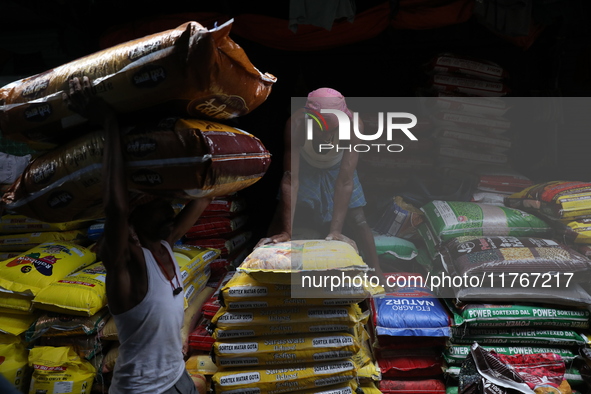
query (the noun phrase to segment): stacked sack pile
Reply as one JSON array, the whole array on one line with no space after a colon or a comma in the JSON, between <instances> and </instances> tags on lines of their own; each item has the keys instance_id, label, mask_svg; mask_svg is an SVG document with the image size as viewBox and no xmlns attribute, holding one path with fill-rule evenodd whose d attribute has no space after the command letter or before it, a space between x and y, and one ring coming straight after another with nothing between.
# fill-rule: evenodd
<instances>
[{"instance_id":1,"label":"stacked sack pile","mask_svg":"<svg viewBox=\"0 0 591 394\"><path fill-rule=\"evenodd\" d=\"M450 53L442 53L432 58L430 62L425 66L425 70L429 77L426 87L429 93L434 94L439 92L449 95L472 97L502 97L511 92L506 82L509 76L506 70L497 64L488 60L478 59L462 55Z\"/></svg>"},{"instance_id":2,"label":"stacked sack pile","mask_svg":"<svg viewBox=\"0 0 591 394\"><path fill-rule=\"evenodd\" d=\"M433 58L426 69L432 81L427 91L423 93L423 110L434 126L432 137L436 146L437 166L462 178L468 178L474 185L472 201L503 206L503 198L507 195L532 185L529 179L512 168L511 155L514 142L510 134L511 122L506 116L511 106L510 100L500 98L510 92L505 81L508 76L505 70L499 65L486 60L470 58L453 54L443 54Z\"/></svg>"},{"instance_id":3,"label":"stacked sack pile","mask_svg":"<svg viewBox=\"0 0 591 394\"><path fill-rule=\"evenodd\" d=\"M302 274L353 274L366 271L367 267L352 247L343 242L310 240L281 243L259 247L248 256L228 282L222 286L219 295L222 306L211 320L210 331L215 341L210 355L218 369L211 379L212 388L217 393L249 393L256 389L259 393L308 392L312 393L325 392L354 393L359 381L375 390L374 380L379 380L379 373L373 361L364 324L368 317L368 311L363 312L359 304L368 297L370 290L361 286L347 285L335 288L310 286L295 279Z\"/></svg>"},{"instance_id":4,"label":"stacked sack pile","mask_svg":"<svg viewBox=\"0 0 591 394\"><path fill-rule=\"evenodd\" d=\"M185 235L182 241L186 244L218 249L220 250L220 257L210 265L213 280L224 276L227 272L240 264L248 254L250 249L249 244L252 234L248 227L248 208L245 200L238 192L232 195L219 197L214 199L208 206L193 227Z\"/></svg>"},{"instance_id":5,"label":"stacked sack pile","mask_svg":"<svg viewBox=\"0 0 591 394\"><path fill-rule=\"evenodd\" d=\"M93 252L77 244L91 221L102 219L102 173L103 131L92 128L83 117L71 111L63 101L61 93L68 90L70 77L89 76L97 95L105 99L121 116L122 140L127 180L132 199L151 194L185 201L201 197L228 196L258 181L268 169L271 157L259 139L244 131L217 122L245 115L265 101L276 78L269 74L263 74L252 65L243 50L228 37L232 21L210 30L195 22L188 22L176 28L118 45L70 62L47 72L17 81L0 88L0 128L4 138L22 142L39 152L2 196L2 203L10 214L28 223L32 220L52 224L26 236L14 233L2 241L3 250L12 254L0 264L0 288L19 313L2 313L2 346L13 361L2 364L11 369L6 375L23 390L71 393L86 393L108 389L108 381L96 382L108 360L101 360L101 336L109 320L104 291L105 271ZM202 305L215 289L205 286L210 276L209 264L219 256L219 251L192 245L177 245L174 251L182 269L187 305L182 335L188 352L188 336L197 324ZM26 381L23 360L31 367L35 366L30 384ZM27 252L9 257L18 251L11 245L27 246ZM83 226L65 229L59 226L65 223ZM34 346L27 355L22 350ZM33 249L29 246L44 241ZM63 240L71 232L69 240Z\"/></svg>"},{"instance_id":6,"label":"stacked sack pile","mask_svg":"<svg viewBox=\"0 0 591 394\"><path fill-rule=\"evenodd\" d=\"M222 306L219 300L219 295L221 290L234 275L237 271L228 271L224 277L215 279L212 277L207 286L215 289L211 295L203 304L201 308L201 314L197 323L189 335L188 340L189 356L186 362L186 368L196 385L199 393L204 393L208 391L211 380L211 376L217 372L217 367L212 360L211 353L215 341L208 330L211 320ZM216 259L210 266L220 260Z\"/></svg>"},{"instance_id":7,"label":"stacked sack pile","mask_svg":"<svg viewBox=\"0 0 591 394\"><path fill-rule=\"evenodd\" d=\"M98 330L110 316L107 310L103 276L101 281L101 265L92 251L83 246L66 242L46 242L0 263L0 287L4 306L0 316L3 348L7 353L2 354L8 361L0 366L0 372L19 389L27 392L30 387L36 390L57 390L55 378L68 381L72 388L81 393L83 387L89 392L96 375L97 360L90 362L100 351L96 338ZM46 342L35 341L42 335L46 335ZM43 346L50 341L57 346ZM71 346L60 346L67 341Z\"/></svg>"},{"instance_id":8,"label":"stacked sack pile","mask_svg":"<svg viewBox=\"0 0 591 394\"><path fill-rule=\"evenodd\" d=\"M386 275L388 285L397 290L373 297L371 303L372 316L371 329L374 351L382 376L379 388L383 393L409 393L414 392L445 393L446 387L443 377L443 364L442 351L450 335L450 317L446 308L433 292L425 286L425 277L418 273L395 273Z\"/></svg>"},{"instance_id":9,"label":"stacked sack pile","mask_svg":"<svg viewBox=\"0 0 591 394\"><path fill-rule=\"evenodd\" d=\"M552 239L552 227L540 218L519 209L470 202L432 201L421 208L426 219L418 229L430 251L430 258L441 261L440 272L435 264L431 274L437 281L440 296L445 298L453 317L451 345L445 352L448 360L454 361L454 357L468 354L468 347L475 342L482 346L497 346L501 354L552 353L558 360L563 354L570 361L578 351L572 349L586 346L587 338L584 334L589 327L589 307L591 298L581 285L591 273L591 261L573 249ZM458 378L459 369L452 364L446 371L453 381ZM446 284L442 278L446 275L450 278Z\"/></svg>"}]
</instances>

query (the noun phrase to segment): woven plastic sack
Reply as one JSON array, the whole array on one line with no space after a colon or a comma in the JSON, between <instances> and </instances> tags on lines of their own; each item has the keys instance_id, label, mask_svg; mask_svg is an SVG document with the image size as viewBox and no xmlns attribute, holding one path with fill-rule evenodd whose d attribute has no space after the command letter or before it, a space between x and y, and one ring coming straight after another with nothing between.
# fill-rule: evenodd
<instances>
[{"instance_id":1,"label":"woven plastic sack","mask_svg":"<svg viewBox=\"0 0 591 394\"><path fill-rule=\"evenodd\" d=\"M400 337L448 337L450 333L450 318L446 309L437 297L428 289L411 283L409 287L402 287L395 291L384 295L376 296L371 299L372 313L372 319L376 334L381 335ZM412 274L413 278L421 275Z\"/></svg>"},{"instance_id":2,"label":"woven plastic sack","mask_svg":"<svg viewBox=\"0 0 591 394\"><path fill-rule=\"evenodd\" d=\"M241 197L236 194L229 196L216 197L205 209L202 214L202 217L219 216L233 216L243 212L247 209L247 204L245 199Z\"/></svg>"},{"instance_id":3,"label":"woven plastic sack","mask_svg":"<svg viewBox=\"0 0 591 394\"><path fill-rule=\"evenodd\" d=\"M13 336L17 336L22 334L26 332L36 320L38 316L38 313L27 314L2 312L0 315L0 333L8 334Z\"/></svg>"},{"instance_id":4,"label":"woven plastic sack","mask_svg":"<svg viewBox=\"0 0 591 394\"><path fill-rule=\"evenodd\" d=\"M240 250L249 241L252 236L252 231L247 230L237 231L237 234L229 234L225 236L218 236L210 238L187 240L186 239L185 244L198 246L208 248L219 249L221 258L227 257Z\"/></svg>"},{"instance_id":5,"label":"woven plastic sack","mask_svg":"<svg viewBox=\"0 0 591 394\"><path fill-rule=\"evenodd\" d=\"M406 355L408 356L400 357L378 358L377 361L381 371L383 378L424 378L435 377L441 374L443 363L442 357L430 356Z\"/></svg>"},{"instance_id":6,"label":"woven plastic sack","mask_svg":"<svg viewBox=\"0 0 591 394\"><path fill-rule=\"evenodd\" d=\"M184 235L186 239L193 239L204 238L227 235L241 229L246 225L248 218L246 215L240 215L235 217L201 217Z\"/></svg>"},{"instance_id":7,"label":"woven plastic sack","mask_svg":"<svg viewBox=\"0 0 591 394\"><path fill-rule=\"evenodd\" d=\"M85 221L68 222L58 223L50 223L44 222L21 215L14 215L5 215L0 218L0 233L5 234L14 234L40 232L65 231L88 228L89 222Z\"/></svg>"},{"instance_id":8,"label":"woven plastic sack","mask_svg":"<svg viewBox=\"0 0 591 394\"><path fill-rule=\"evenodd\" d=\"M79 356L87 360L91 360L101 353L103 346L97 335L58 336L42 336L35 345L57 347L68 346L72 347Z\"/></svg>"},{"instance_id":9,"label":"woven plastic sack","mask_svg":"<svg viewBox=\"0 0 591 394\"><path fill-rule=\"evenodd\" d=\"M212 357L217 366L224 367L241 367L267 365L265 366L287 364L331 361L351 358L361 349L357 340L353 335L346 333L338 333L336 334L310 334L255 338L247 340L234 340L216 341L213 346Z\"/></svg>"},{"instance_id":10,"label":"woven plastic sack","mask_svg":"<svg viewBox=\"0 0 591 394\"><path fill-rule=\"evenodd\" d=\"M542 237L550 234L551 228L547 223L535 216L517 209L467 202L440 201L436 200L424 205L421 209L424 213L439 242L443 242L452 238L471 235L478 236L505 236L509 235L519 237L525 236Z\"/></svg>"},{"instance_id":11,"label":"woven plastic sack","mask_svg":"<svg viewBox=\"0 0 591 394\"><path fill-rule=\"evenodd\" d=\"M20 252L24 252L40 244L50 242L69 242L77 244L83 244L86 240L86 232L82 230L70 230L68 231L60 231L40 232L26 233L22 234L0 235L0 251Z\"/></svg>"},{"instance_id":12,"label":"woven plastic sack","mask_svg":"<svg viewBox=\"0 0 591 394\"><path fill-rule=\"evenodd\" d=\"M244 131L220 123L193 119L170 118L156 124L138 126L123 137L123 149L126 166L126 175L129 188L135 191L185 199L223 195L240 190L257 182L265 173L270 163L270 155L259 139ZM22 175L1 198L9 210L47 222L57 222L104 218L102 203L102 160L104 132L98 131L80 137L33 160Z\"/></svg>"},{"instance_id":13,"label":"woven plastic sack","mask_svg":"<svg viewBox=\"0 0 591 394\"><path fill-rule=\"evenodd\" d=\"M359 322L355 321L339 321L333 322L326 319L322 321L313 320L307 323L276 323L264 325L254 325L233 327L229 326L225 327L217 327L212 323L208 328L212 333L212 337L216 340L224 339L262 337L267 336L286 335L290 335L306 333L319 333L346 332L353 333L356 327L362 322L367 321L366 317Z\"/></svg>"},{"instance_id":14,"label":"woven plastic sack","mask_svg":"<svg viewBox=\"0 0 591 394\"><path fill-rule=\"evenodd\" d=\"M96 255L88 249L72 243L64 242L48 242L35 247L13 259L0 263L0 287L8 291L12 292L36 295L42 289L50 284L62 279L71 273L95 261Z\"/></svg>"},{"instance_id":15,"label":"woven plastic sack","mask_svg":"<svg viewBox=\"0 0 591 394\"><path fill-rule=\"evenodd\" d=\"M233 21L231 20L215 29L208 30L195 21L185 23L176 28L117 45L62 65L46 72L13 82L0 89L0 128L6 138L27 142L37 149L52 149L60 137L76 135L71 129L84 123L85 119L68 109L61 96L61 92L68 89L69 77L85 75L92 79L97 94L102 97L120 113L158 108L162 111L184 113L192 117L227 119L247 114L265 101L276 78L269 74L263 74L252 65L243 50L228 36Z\"/></svg>"},{"instance_id":16,"label":"woven plastic sack","mask_svg":"<svg viewBox=\"0 0 591 394\"><path fill-rule=\"evenodd\" d=\"M574 360L577 355L572 350L567 348L549 347L512 346L482 346L482 348L488 351L492 351L498 354L513 355L535 354L544 353L553 353L558 355L567 362ZM470 345L450 345L443 353L446 363L450 365L460 365L470 353Z\"/></svg>"},{"instance_id":17,"label":"woven plastic sack","mask_svg":"<svg viewBox=\"0 0 591 394\"><path fill-rule=\"evenodd\" d=\"M462 77L453 75L441 74L435 74L430 78L429 87L437 91L449 93L482 97L501 97L507 95L510 91L509 87L501 81L491 81L481 80L474 78Z\"/></svg>"},{"instance_id":18,"label":"woven plastic sack","mask_svg":"<svg viewBox=\"0 0 591 394\"><path fill-rule=\"evenodd\" d=\"M290 367L279 367L275 369L263 368L242 369L223 371L219 371L212 376L212 384L216 393L223 394L234 393L237 389L239 393L246 393L245 389L258 389L261 394L281 393L290 391L317 388L345 382L356 378L356 366L351 360L343 360L324 363L319 363Z\"/></svg>"},{"instance_id":19,"label":"woven plastic sack","mask_svg":"<svg viewBox=\"0 0 591 394\"><path fill-rule=\"evenodd\" d=\"M101 262L98 262L75 272L67 276L63 279L59 280L40 290L33 300L33 305L37 308L56 312L69 313L74 315L91 316L107 305L106 286L106 270Z\"/></svg>"},{"instance_id":20,"label":"woven plastic sack","mask_svg":"<svg viewBox=\"0 0 591 394\"><path fill-rule=\"evenodd\" d=\"M503 273L518 273L539 274L540 283L535 286L548 288L550 279L554 285L567 282L578 283L583 282L591 275L591 260L567 246L550 239L518 237L508 237L493 236L489 237L459 237L445 243L441 250L442 261L448 273L453 274L473 276L485 275L490 280L491 276L502 278ZM504 284L508 286L509 282L505 283L501 282L500 287ZM535 277L531 275L532 283ZM495 280L495 284L500 283Z\"/></svg>"},{"instance_id":21,"label":"woven plastic sack","mask_svg":"<svg viewBox=\"0 0 591 394\"><path fill-rule=\"evenodd\" d=\"M472 328L480 328L493 327L497 328L514 327L543 327L547 328L552 327L556 327L578 329L589 329L589 318L591 314L587 309L566 309L537 305L501 304L468 304L461 307L462 308L454 307L448 300L447 304L453 315L454 325L459 326L463 325Z\"/></svg>"},{"instance_id":22,"label":"woven plastic sack","mask_svg":"<svg viewBox=\"0 0 591 394\"><path fill-rule=\"evenodd\" d=\"M4 334L0 334L0 374L18 390L22 392L27 381L28 371L28 350L25 343L17 336L8 335Z\"/></svg>"},{"instance_id":23,"label":"woven plastic sack","mask_svg":"<svg viewBox=\"0 0 591 394\"><path fill-rule=\"evenodd\" d=\"M452 334L450 340L453 344L466 344L470 345L476 342L483 345L493 345L497 346L501 345L514 346L526 345L543 346L584 346L588 344L589 340L587 336L576 331L572 330L548 329L514 328L471 328L467 329L463 327L457 328L452 326Z\"/></svg>"},{"instance_id":24,"label":"woven plastic sack","mask_svg":"<svg viewBox=\"0 0 591 394\"><path fill-rule=\"evenodd\" d=\"M591 217L591 183L571 181L552 181L534 185L519 192L506 197L505 202L507 206L525 210L542 214L549 217L559 219L570 219L574 220L587 217Z\"/></svg>"},{"instance_id":25,"label":"woven plastic sack","mask_svg":"<svg viewBox=\"0 0 591 394\"><path fill-rule=\"evenodd\" d=\"M336 271L345 271L354 272L368 271L369 268L351 245L340 241L310 240L292 241L262 246L254 250L237 269L237 271L248 273L256 280L269 283L290 283L291 274L300 274Z\"/></svg>"},{"instance_id":26,"label":"woven plastic sack","mask_svg":"<svg viewBox=\"0 0 591 394\"><path fill-rule=\"evenodd\" d=\"M1 310L10 313L23 313L27 314L32 312L34 308L32 302L34 297L30 295L25 295L17 293L2 293L2 295L0 298L0 306Z\"/></svg>"},{"instance_id":27,"label":"woven plastic sack","mask_svg":"<svg viewBox=\"0 0 591 394\"><path fill-rule=\"evenodd\" d=\"M360 308L356 303L352 305L328 307L324 306L311 306L303 307L295 306L268 308L251 309L242 311L230 311L225 307L221 308L212 319L212 323L217 326L215 327L237 329L244 328L248 329L254 326L266 326L279 323L300 324L312 325L318 323L329 321L334 324L339 323L352 326L366 319L366 313L362 312Z\"/></svg>"},{"instance_id":28,"label":"woven plastic sack","mask_svg":"<svg viewBox=\"0 0 591 394\"><path fill-rule=\"evenodd\" d=\"M492 81L500 81L508 77L508 72L498 64L484 59L473 58L468 56L449 53L443 53L433 57L426 68L430 71L440 73L464 75Z\"/></svg>"},{"instance_id":29,"label":"woven plastic sack","mask_svg":"<svg viewBox=\"0 0 591 394\"><path fill-rule=\"evenodd\" d=\"M446 386L443 380L437 379L428 379L408 380L398 379L394 380L388 379L384 379L379 382L379 390L384 394L415 394L419 393L440 394L446 394Z\"/></svg>"},{"instance_id":30,"label":"woven plastic sack","mask_svg":"<svg viewBox=\"0 0 591 394\"><path fill-rule=\"evenodd\" d=\"M220 252L219 250L190 245L181 244L173 245L173 251L178 263L182 281L186 284L190 282L193 278L201 273L219 256Z\"/></svg>"},{"instance_id":31,"label":"woven plastic sack","mask_svg":"<svg viewBox=\"0 0 591 394\"><path fill-rule=\"evenodd\" d=\"M72 347L59 347L39 346L30 350L28 362L33 369L31 383L28 393L33 394L42 392L61 393L77 393L90 392L97 372L94 366L88 361L81 359L76 353Z\"/></svg>"},{"instance_id":32,"label":"woven plastic sack","mask_svg":"<svg viewBox=\"0 0 591 394\"><path fill-rule=\"evenodd\" d=\"M209 352L212 348L215 340L207 330L208 325L210 324L210 320L202 316L200 320L197 324L194 330L189 334L188 341L189 348L193 350L197 350Z\"/></svg>"}]
</instances>

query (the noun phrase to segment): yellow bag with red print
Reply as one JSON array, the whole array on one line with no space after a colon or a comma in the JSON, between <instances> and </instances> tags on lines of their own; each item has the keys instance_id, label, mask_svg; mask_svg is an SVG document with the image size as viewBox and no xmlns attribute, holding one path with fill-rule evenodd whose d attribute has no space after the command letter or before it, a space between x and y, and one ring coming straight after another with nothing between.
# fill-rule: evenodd
<instances>
[{"instance_id":1,"label":"yellow bag with red print","mask_svg":"<svg viewBox=\"0 0 591 394\"><path fill-rule=\"evenodd\" d=\"M25 252L13 259L0 263L0 288L12 292L35 295L42 289L50 284L62 279L71 273L94 262L96 257L94 253L87 249L71 242L49 242L37 246Z\"/></svg>"},{"instance_id":2,"label":"yellow bag with red print","mask_svg":"<svg viewBox=\"0 0 591 394\"><path fill-rule=\"evenodd\" d=\"M24 342L18 337L4 334L0 334L0 374L16 387L18 390L23 391L27 376L28 376L28 351Z\"/></svg>"},{"instance_id":3,"label":"yellow bag with red print","mask_svg":"<svg viewBox=\"0 0 591 394\"><path fill-rule=\"evenodd\" d=\"M106 270L101 262L97 262L73 273L60 280L57 281L40 290L33 300L33 305L37 308L51 311L76 315L91 316L107 305L106 288Z\"/></svg>"},{"instance_id":4,"label":"yellow bag with red print","mask_svg":"<svg viewBox=\"0 0 591 394\"><path fill-rule=\"evenodd\" d=\"M44 393L70 393L74 394L85 393L90 393L96 372L95 367L89 362L80 358L72 347L60 347L40 346L30 350L28 361L29 365L33 368L33 372L29 390L29 394Z\"/></svg>"}]
</instances>

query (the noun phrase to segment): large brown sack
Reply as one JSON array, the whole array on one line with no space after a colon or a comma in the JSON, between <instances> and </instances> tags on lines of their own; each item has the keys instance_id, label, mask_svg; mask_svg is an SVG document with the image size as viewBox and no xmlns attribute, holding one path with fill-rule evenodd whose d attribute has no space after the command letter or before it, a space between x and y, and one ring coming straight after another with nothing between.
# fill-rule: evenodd
<instances>
[{"instance_id":1,"label":"large brown sack","mask_svg":"<svg viewBox=\"0 0 591 394\"><path fill-rule=\"evenodd\" d=\"M260 72L249 60L243 49L228 36L232 24L232 19L216 29L208 30L196 22L188 22L176 28L118 45L75 60L43 73L16 81L0 88L0 129L4 137L23 142L38 150L51 149L80 135L80 126L86 122L84 118L68 109L61 97L64 90L69 91L69 78L86 75L91 79L97 94L102 97L120 113L130 113L148 109L159 109L182 116L215 119L229 119L247 114L266 100L276 79L273 75Z\"/></svg>"},{"instance_id":2,"label":"large brown sack","mask_svg":"<svg viewBox=\"0 0 591 394\"><path fill-rule=\"evenodd\" d=\"M188 199L206 196L220 196L232 193L254 184L264 175L270 163L270 155L259 139L244 131L215 122L202 120L169 118L162 121L156 127L138 126L122 137L128 185L130 190L169 197ZM20 214L46 222L61 222L104 217L102 202L103 182L109 182L102 175L102 160L104 131L96 131L85 135L63 146L46 153L33 160L18 179L2 197L7 209L13 210Z\"/></svg>"}]
</instances>

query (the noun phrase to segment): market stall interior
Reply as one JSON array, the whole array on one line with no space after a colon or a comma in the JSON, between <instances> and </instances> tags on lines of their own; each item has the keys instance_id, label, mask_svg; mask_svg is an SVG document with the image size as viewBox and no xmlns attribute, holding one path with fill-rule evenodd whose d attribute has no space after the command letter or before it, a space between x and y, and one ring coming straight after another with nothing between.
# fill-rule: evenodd
<instances>
[{"instance_id":1,"label":"market stall interior","mask_svg":"<svg viewBox=\"0 0 591 394\"><path fill-rule=\"evenodd\" d=\"M0 353L0 373L23 392L107 393L121 344L106 302L105 271L93 248L104 230L101 196L102 135L61 104L60 87L70 76L87 73L97 80L95 90L120 111L130 196L139 201L146 194L172 198L177 214L187 200L205 195L216 197L173 250L180 267L186 307L181 335L186 366L199 393L354 393L484 393L487 387L529 393L548 383L561 393L591 392L590 316L591 312L591 169L589 158L591 113L591 2L584 0L413 0L168 1L156 4L137 1L93 0L3 0L0 7L0 189L4 211L0 223ZM286 120L305 103L309 93L327 86L341 93L367 133L393 121L384 114L392 111L416 117L414 127L388 129L386 145L400 150L360 154L356 169L367 204L364 208L384 277L397 285L384 292L371 285L343 295L337 290L312 297L289 286L290 277L328 271L341 278L369 271L366 262L344 242L303 240L255 248L257 241L272 234L284 172ZM77 372L71 375L50 375L69 362ZM553 285L552 296L533 282ZM358 145L360 150L374 146L367 140Z\"/></svg>"}]
</instances>

